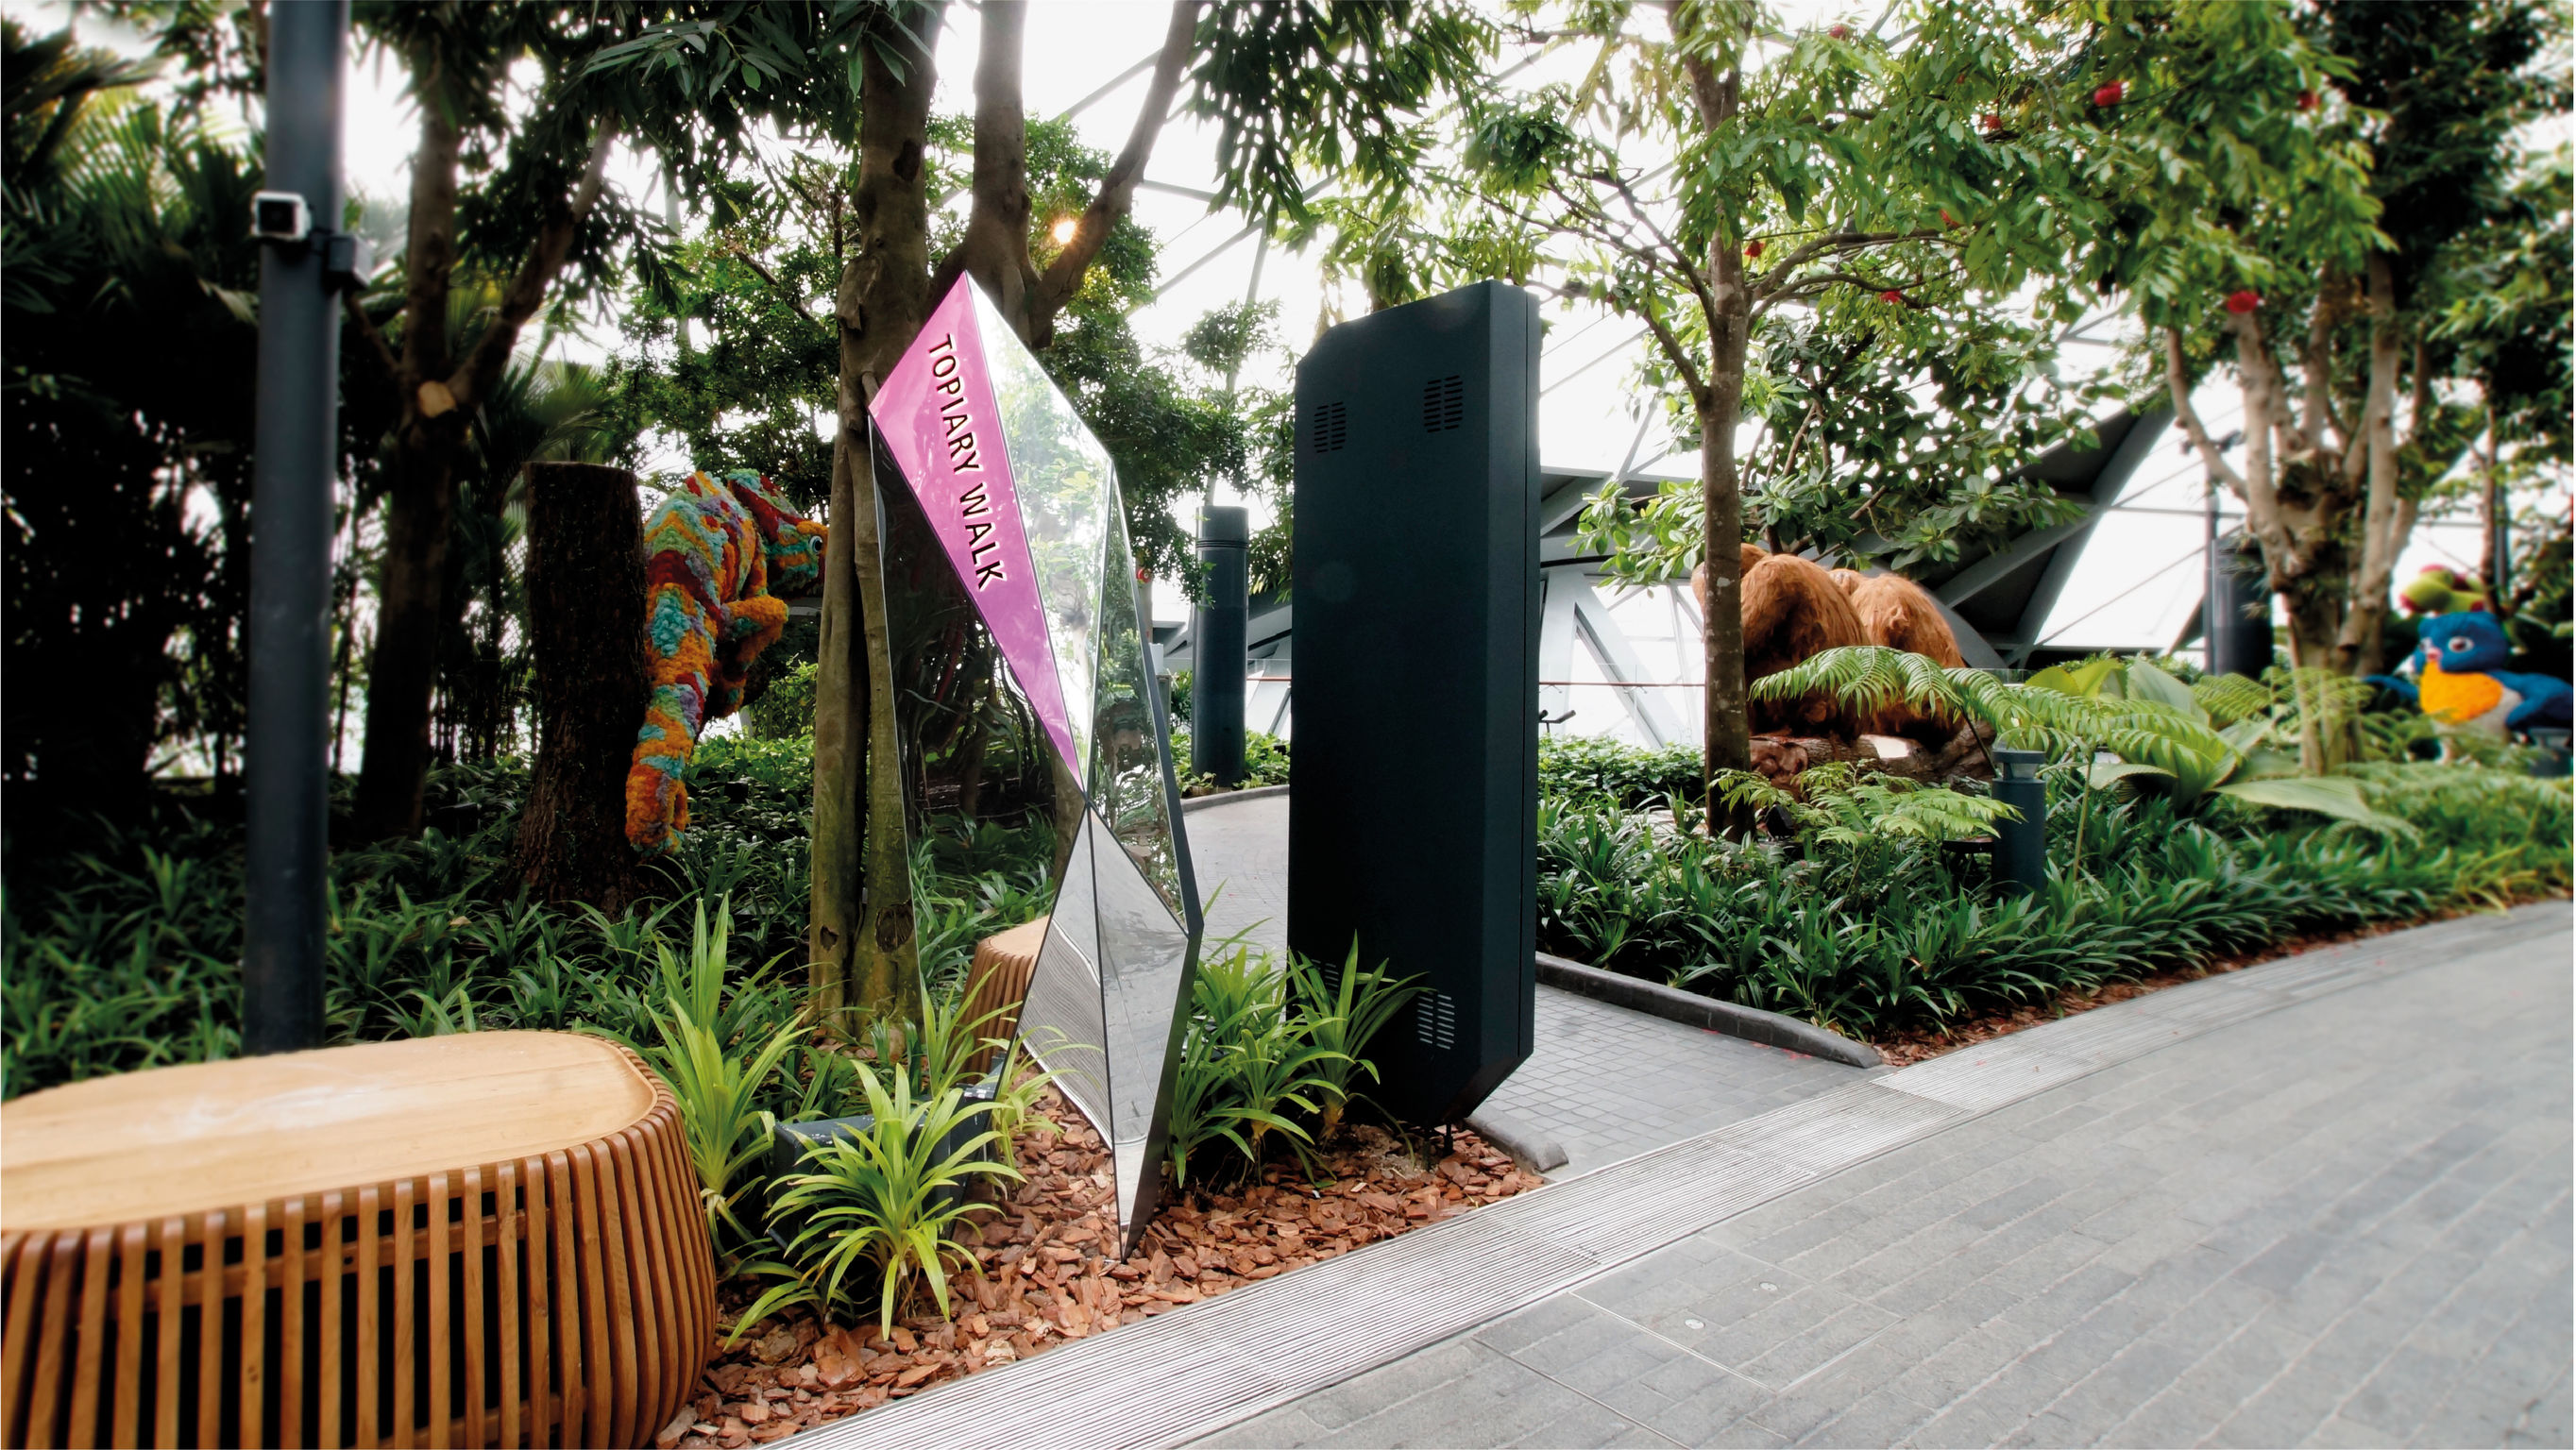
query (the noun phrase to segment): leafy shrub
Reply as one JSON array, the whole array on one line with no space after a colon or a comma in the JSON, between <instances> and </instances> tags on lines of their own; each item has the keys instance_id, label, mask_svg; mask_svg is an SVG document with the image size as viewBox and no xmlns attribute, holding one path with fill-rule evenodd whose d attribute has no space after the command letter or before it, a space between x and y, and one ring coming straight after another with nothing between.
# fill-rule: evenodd
<instances>
[{"instance_id":1,"label":"leafy shrub","mask_svg":"<svg viewBox=\"0 0 2576 1450\"><path fill-rule=\"evenodd\" d=\"M990 1104L968 1101L953 1081L924 1099L915 1099L912 1073L863 1065L859 1079L872 1125L863 1133L819 1143L806 1154L807 1171L787 1176L774 1204L778 1216L802 1223L779 1262L766 1266L784 1279L737 1319L737 1332L789 1302L811 1302L829 1317L849 1318L861 1286L876 1289L878 1324L890 1328L914 1278L928 1287L943 1317L949 1312L948 1269L972 1257L953 1240L956 1227L971 1213L994 1211L963 1192L978 1180L1020 1180L1023 1175L993 1148L1001 1136L991 1125Z\"/></svg>"},{"instance_id":2,"label":"leafy shrub","mask_svg":"<svg viewBox=\"0 0 2576 1450\"><path fill-rule=\"evenodd\" d=\"M2363 764L2343 778L2410 833L2400 838L2216 793L2186 802L2167 794L2091 789L2071 761L2048 768L2050 884L2025 899L1992 899L1983 856L1948 853L1941 843L1973 829L1985 811L1970 797L1856 780L1847 772L1810 772L1805 804L1788 803L1802 832L1795 840L1718 841L1678 831L1667 814L1621 810L1602 795L1542 801L1539 840L1539 934L1544 950L1870 1037L2265 945L2319 927L2404 919L2568 889L2571 814L2568 784L2472 764ZM1735 780L1739 795L1770 789Z\"/></svg>"},{"instance_id":3,"label":"leafy shrub","mask_svg":"<svg viewBox=\"0 0 2576 1450\"><path fill-rule=\"evenodd\" d=\"M749 1170L769 1151L774 1135L776 1116L759 1105L762 1089L808 1029L803 1012L788 1006L788 994L766 984L758 970L737 982L728 997L730 910L720 905L712 930L702 901L695 912L691 944L684 959L656 940L662 1006L651 1010L652 1036L627 1042L656 1069L674 1093L711 1234L720 1251L751 1236L735 1207L754 1187Z\"/></svg>"},{"instance_id":4,"label":"leafy shrub","mask_svg":"<svg viewBox=\"0 0 2576 1450\"><path fill-rule=\"evenodd\" d=\"M1705 764L1699 750L1682 744L1648 750L1626 745L1605 736L1552 736L1541 739L1538 761L1538 778L1541 797L1561 799L1601 799L1631 811L1662 801L1699 801Z\"/></svg>"},{"instance_id":5,"label":"leafy shrub","mask_svg":"<svg viewBox=\"0 0 2576 1450\"><path fill-rule=\"evenodd\" d=\"M1289 741L1260 731L1247 730L1245 734L1245 773L1237 788L1246 789L1287 784L1291 781ZM1172 734L1172 747L1176 769L1181 775L1183 795L1202 795L1215 792L1218 788L1212 775L1191 776L1187 773L1190 761L1190 738L1188 730L1176 727Z\"/></svg>"},{"instance_id":6,"label":"leafy shrub","mask_svg":"<svg viewBox=\"0 0 2576 1450\"><path fill-rule=\"evenodd\" d=\"M1202 961L1192 987L1191 1012L1173 1094L1166 1158L1176 1186L1188 1186L1194 1154L1201 1162L1201 1177L1256 1171L1267 1155L1270 1134L1289 1144L1300 1156L1340 1125L1360 1076L1378 1077L1364 1055L1370 1040L1421 987L1357 965L1356 955L1332 972L1294 956L1284 970L1266 953L1234 940L1216 945ZM1213 1171L1204 1160L1226 1148Z\"/></svg>"}]
</instances>

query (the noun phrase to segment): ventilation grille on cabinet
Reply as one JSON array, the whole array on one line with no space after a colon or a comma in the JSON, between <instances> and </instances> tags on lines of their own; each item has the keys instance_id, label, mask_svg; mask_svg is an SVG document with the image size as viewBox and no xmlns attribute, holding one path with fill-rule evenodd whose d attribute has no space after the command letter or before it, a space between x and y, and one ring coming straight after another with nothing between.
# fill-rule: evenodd
<instances>
[{"instance_id":1,"label":"ventilation grille on cabinet","mask_svg":"<svg viewBox=\"0 0 2576 1450\"><path fill-rule=\"evenodd\" d=\"M1457 429L1463 423L1463 379L1459 374L1426 381L1423 397L1423 419L1426 432L1437 432Z\"/></svg>"},{"instance_id":2,"label":"ventilation grille on cabinet","mask_svg":"<svg viewBox=\"0 0 2576 1450\"><path fill-rule=\"evenodd\" d=\"M1310 422L1310 448L1313 453L1320 454L1339 451L1347 440L1347 408L1341 401L1319 405Z\"/></svg>"},{"instance_id":3,"label":"ventilation grille on cabinet","mask_svg":"<svg viewBox=\"0 0 2576 1450\"><path fill-rule=\"evenodd\" d=\"M1417 1036L1422 1045L1444 1050L1454 1046L1456 1029L1456 1003L1448 994L1435 991L1417 999L1415 1005Z\"/></svg>"}]
</instances>

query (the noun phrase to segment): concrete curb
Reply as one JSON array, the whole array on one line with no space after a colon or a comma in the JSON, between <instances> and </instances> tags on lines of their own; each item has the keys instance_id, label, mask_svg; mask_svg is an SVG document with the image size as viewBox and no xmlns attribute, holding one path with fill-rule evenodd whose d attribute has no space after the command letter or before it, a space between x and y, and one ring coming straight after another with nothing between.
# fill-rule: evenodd
<instances>
[{"instance_id":1,"label":"concrete curb","mask_svg":"<svg viewBox=\"0 0 2576 1450\"><path fill-rule=\"evenodd\" d=\"M1504 1151L1529 1171L1543 1175L1566 1164L1569 1155L1555 1140L1537 1135L1510 1118L1481 1110L1466 1117L1465 1126L1494 1146Z\"/></svg>"},{"instance_id":2,"label":"concrete curb","mask_svg":"<svg viewBox=\"0 0 2576 1450\"><path fill-rule=\"evenodd\" d=\"M1185 798L1179 804L1184 815L1217 804L1244 801L1286 794L1291 789L1291 785L1281 784L1219 793L1205 796Z\"/></svg>"},{"instance_id":3,"label":"concrete curb","mask_svg":"<svg viewBox=\"0 0 2576 1450\"><path fill-rule=\"evenodd\" d=\"M1542 983L1623 1008L1801 1054L1858 1067L1885 1067L1885 1060L1875 1048L1782 1015L1722 1001L1596 968L1544 953L1536 953L1537 974Z\"/></svg>"}]
</instances>

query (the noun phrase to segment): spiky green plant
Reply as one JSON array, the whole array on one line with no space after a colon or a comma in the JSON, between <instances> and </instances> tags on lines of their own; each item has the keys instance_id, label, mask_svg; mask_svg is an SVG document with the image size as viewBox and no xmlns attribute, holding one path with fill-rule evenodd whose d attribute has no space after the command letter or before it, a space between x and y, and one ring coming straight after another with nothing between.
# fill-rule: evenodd
<instances>
[{"instance_id":1,"label":"spiky green plant","mask_svg":"<svg viewBox=\"0 0 2576 1450\"><path fill-rule=\"evenodd\" d=\"M949 1312L948 1276L952 1266L971 1262L971 1255L953 1241L956 1228L970 1213L994 1211L962 1192L978 1179L1022 1181L1020 1171L991 1149L1000 1135L991 1125L989 1104L968 1103L954 1087L927 1101L914 1098L909 1073L867 1069L859 1077L873 1125L861 1134L818 1144L806 1154L806 1171L788 1176L773 1205L776 1215L804 1221L781 1261L793 1270L793 1282L776 1286L737 1321L737 1332L783 1304L807 1296L829 1315L857 1307L853 1276L872 1270L877 1291L877 1323L891 1330L915 1279L928 1288L944 1318Z\"/></svg>"},{"instance_id":2,"label":"spiky green plant","mask_svg":"<svg viewBox=\"0 0 2576 1450\"><path fill-rule=\"evenodd\" d=\"M1356 940L1339 970L1328 973L1311 959L1291 954L1290 971L1299 1003L1300 1020L1307 1040L1328 1054L1312 1063L1319 1140L1329 1139L1338 1127L1363 1072L1372 1083L1380 1080L1376 1065L1364 1055L1369 1045L1399 1009L1427 989L1415 978L1394 979L1383 964L1373 970L1361 968Z\"/></svg>"},{"instance_id":3,"label":"spiky green plant","mask_svg":"<svg viewBox=\"0 0 2576 1450\"><path fill-rule=\"evenodd\" d=\"M653 1040L629 1043L663 1076L677 1102L710 1231L720 1246L750 1238L750 1231L736 1214L736 1205L757 1185L751 1169L772 1145L776 1119L759 1105L781 1062L809 1030L801 1017L737 1044L730 1032L724 994L732 920L729 907L720 905L712 928L702 901L695 909L691 947L685 959L672 952L666 941L654 940L664 1005L650 1013ZM737 1001L762 987L755 971L735 991Z\"/></svg>"}]
</instances>

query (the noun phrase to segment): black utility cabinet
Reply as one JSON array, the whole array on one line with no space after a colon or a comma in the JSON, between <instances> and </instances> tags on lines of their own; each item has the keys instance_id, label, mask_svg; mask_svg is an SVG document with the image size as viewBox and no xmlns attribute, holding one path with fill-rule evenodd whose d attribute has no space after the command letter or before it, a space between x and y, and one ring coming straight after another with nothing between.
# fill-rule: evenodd
<instances>
[{"instance_id":1,"label":"black utility cabinet","mask_svg":"<svg viewBox=\"0 0 2576 1450\"><path fill-rule=\"evenodd\" d=\"M1337 968L1357 941L1361 963L1424 979L1430 990L1382 1033L1370 1053L1384 1077L1369 1093L1397 1117L1422 1124L1461 1120L1533 1050L1537 663L1540 609L1537 539L1539 318L1536 300L1522 289L1490 281L1351 321L1328 330L1298 366L1294 520L1294 787L1291 794L1289 942L1294 951Z\"/></svg>"}]
</instances>

